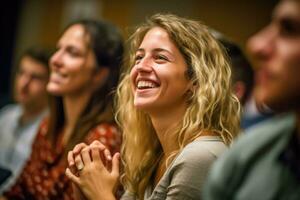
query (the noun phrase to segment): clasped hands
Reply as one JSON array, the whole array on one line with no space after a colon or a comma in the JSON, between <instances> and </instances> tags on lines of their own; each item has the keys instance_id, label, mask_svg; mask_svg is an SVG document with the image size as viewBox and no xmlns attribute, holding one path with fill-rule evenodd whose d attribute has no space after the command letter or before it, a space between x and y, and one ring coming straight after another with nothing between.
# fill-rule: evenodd
<instances>
[{"instance_id":1,"label":"clasped hands","mask_svg":"<svg viewBox=\"0 0 300 200\"><path fill-rule=\"evenodd\" d=\"M106 200L115 199L114 195L114 191L118 183L119 175L119 161L120 153L115 153L112 157L109 150L102 143L98 141L94 141L89 145L84 144L86 143L81 143L75 146L73 150L68 152L67 160L68 162L68 167L66 170L66 176L74 183L75 195L75 199L89 199L93 200L100 199Z\"/></svg>"}]
</instances>

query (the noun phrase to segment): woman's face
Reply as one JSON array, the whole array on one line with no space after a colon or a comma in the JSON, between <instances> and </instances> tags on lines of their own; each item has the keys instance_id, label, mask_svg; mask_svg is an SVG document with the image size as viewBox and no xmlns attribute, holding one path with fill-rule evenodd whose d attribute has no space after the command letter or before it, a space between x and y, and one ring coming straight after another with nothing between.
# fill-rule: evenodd
<instances>
[{"instance_id":1,"label":"woman's face","mask_svg":"<svg viewBox=\"0 0 300 200\"><path fill-rule=\"evenodd\" d=\"M185 73L187 69L187 65L183 56L177 47L171 40L168 34L163 28L156 27L149 30L146 34L141 44L136 52L136 59L135 64L131 71L132 90L134 95L134 105L138 108L148 112L157 111L161 111L161 112L186 106L186 99L185 94L190 87L190 81L186 78Z\"/></svg>"},{"instance_id":2,"label":"woman's face","mask_svg":"<svg viewBox=\"0 0 300 200\"><path fill-rule=\"evenodd\" d=\"M53 55L50 60L50 65L51 73L49 82L47 86L47 91L55 95L79 95L90 90L91 90L92 78L96 68L95 56L91 48L88 47L89 37L85 31L82 25L76 24L68 28L64 33L58 42L56 51Z\"/></svg>"}]
</instances>

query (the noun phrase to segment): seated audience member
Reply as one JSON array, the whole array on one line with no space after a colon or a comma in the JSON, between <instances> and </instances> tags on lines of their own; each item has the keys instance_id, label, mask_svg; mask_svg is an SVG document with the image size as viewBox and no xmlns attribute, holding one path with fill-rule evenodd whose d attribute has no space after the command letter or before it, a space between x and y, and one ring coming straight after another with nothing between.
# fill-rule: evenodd
<instances>
[{"instance_id":1,"label":"seated audience member","mask_svg":"<svg viewBox=\"0 0 300 200\"><path fill-rule=\"evenodd\" d=\"M78 20L69 25L64 31L57 44L57 49L50 60L50 66L51 72L47 90L53 96L50 102L50 115L48 119L43 122L36 139L33 144L32 154L29 160L17 182L11 189L4 194L7 199L73 199L72 185L65 175L65 170L67 166L67 152L72 149L75 144L81 142L89 143L95 140L99 140L112 152L119 151L120 139L120 134L114 122L114 118L112 112L112 91L116 85L118 80L119 70L123 52L123 41L120 31L113 25L105 21L83 20Z\"/></svg>"},{"instance_id":2,"label":"seated audience member","mask_svg":"<svg viewBox=\"0 0 300 200\"><path fill-rule=\"evenodd\" d=\"M250 64L242 51L239 47L239 46L228 40L224 39L219 39L219 40L224 47L229 57L230 62L231 66L233 87L234 92L239 99L242 105L244 105L249 98L251 94L253 87L254 77L254 73L252 68Z\"/></svg>"},{"instance_id":3,"label":"seated audience member","mask_svg":"<svg viewBox=\"0 0 300 200\"><path fill-rule=\"evenodd\" d=\"M213 35L218 39L224 47L229 57L230 62L232 71L233 89L240 101L243 106L241 118L241 127L243 131L249 128L274 116L274 113L268 108L264 104L260 104L256 102L253 96L254 76L254 71L248 60L245 55L239 47L234 43L218 32L212 31Z\"/></svg>"},{"instance_id":4,"label":"seated audience member","mask_svg":"<svg viewBox=\"0 0 300 200\"><path fill-rule=\"evenodd\" d=\"M204 199L211 200L237 199L246 200L250 199L261 200L269 200L273 199L292 200L300 199L300 84L300 2L297 0L281 0L274 11L271 23L258 33L248 40L247 46L254 62L257 66L258 71L256 75L255 96L258 102L262 102L278 113L281 114L265 122L261 124L254 129L248 129L252 134L245 135L238 140L227 153L222 156L215 164L211 172L209 180L204 193Z\"/></svg>"},{"instance_id":5,"label":"seated audience member","mask_svg":"<svg viewBox=\"0 0 300 200\"><path fill-rule=\"evenodd\" d=\"M39 47L31 47L22 54L16 69L13 82L14 87L13 88L14 99L16 103L8 105L1 109L0 114L0 167L10 171L12 175L1 184L0 190L0 194L11 185L14 184L29 156L31 152L31 146L38 130L39 125L42 119L46 114L48 103L48 97L46 87L49 76L49 68L48 64L50 53L46 50Z\"/></svg>"},{"instance_id":6,"label":"seated audience member","mask_svg":"<svg viewBox=\"0 0 300 200\"><path fill-rule=\"evenodd\" d=\"M228 147L239 131L239 102L232 92L230 67L219 44L209 32L207 27L201 23L172 15L155 14L146 23L140 26L130 38L130 47L129 56L117 92L117 118L123 133L122 159L124 166L124 172L122 182L126 192L121 199L197 199L201 197L202 189L211 165ZM68 157L69 167L66 172L67 176L72 180L83 197L89 199L115 199L113 192L119 178L119 153L114 154L111 159L102 155L104 146L98 143L98 145L91 145L79 144L70 152Z\"/></svg>"}]
</instances>

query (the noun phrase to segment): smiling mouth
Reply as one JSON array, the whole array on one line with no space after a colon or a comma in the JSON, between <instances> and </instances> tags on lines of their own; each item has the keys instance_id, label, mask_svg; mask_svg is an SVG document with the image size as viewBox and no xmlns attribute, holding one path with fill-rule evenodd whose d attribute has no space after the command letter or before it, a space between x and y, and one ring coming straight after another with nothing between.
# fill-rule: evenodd
<instances>
[{"instance_id":1,"label":"smiling mouth","mask_svg":"<svg viewBox=\"0 0 300 200\"><path fill-rule=\"evenodd\" d=\"M137 85L137 89L142 90L146 89L150 89L159 87L159 86L158 84L151 81L138 81Z\"/></svg>"}]
</instances>

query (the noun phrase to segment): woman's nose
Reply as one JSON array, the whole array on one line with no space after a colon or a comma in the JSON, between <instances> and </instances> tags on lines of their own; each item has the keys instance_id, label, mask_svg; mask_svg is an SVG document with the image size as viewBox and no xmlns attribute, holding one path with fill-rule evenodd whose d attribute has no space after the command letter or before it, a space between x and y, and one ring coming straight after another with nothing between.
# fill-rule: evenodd
<instances>
[{"instance_id":1,"label":"woman's nose","mask_svg":"<svg viewBox=\"0 0 300 200\"><path fill-rule=\"evenodd\" d=\"M137 71L142 72L151 72L153 68L152 69L153 63L150 58L148 58L144 57L146 58L141 59L139 63L137 65Z\"/></svg>"},{"instance_id":2,"label":"woman's nose","mask_svg":"<svg viewBox=\"0 0 300 200\"><path fill-rule=\"evenodd\" d=\"M53 67L60 67L62 64L62 52L59 50L55 52L52 56L50 60L50 66Z\"/></svg>"},{"instance_id":3,"label":"woman's nose","mask_svg":"<svg viewBox=\"0 0 300 200\"><path fill-rule=\"evenodd\" d=\"M250 54L250 56L252 56L254 60L264 60L269 58L272 54L274 50L274 40L276 32L275 32L274 28L270 25L249 39L247 44L247 48Z\"/></svg>"}]
</instances>

